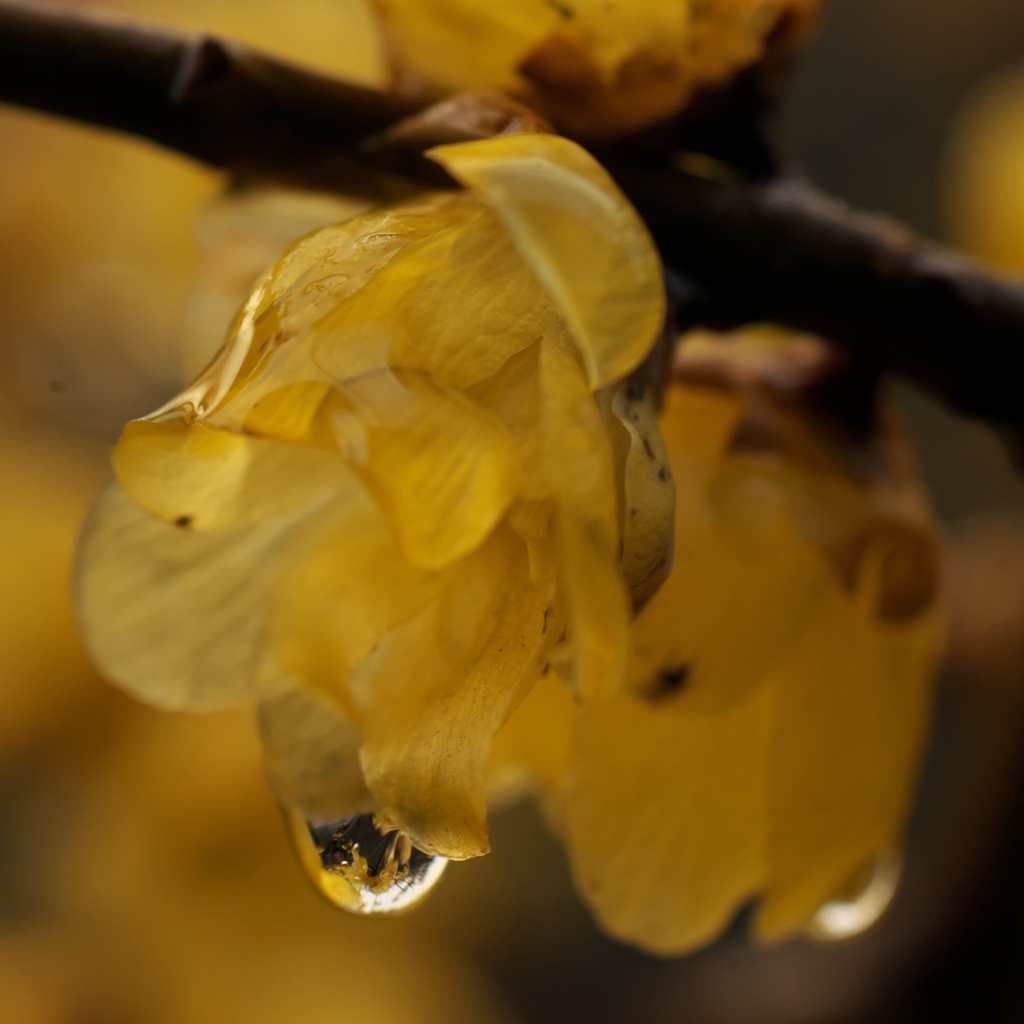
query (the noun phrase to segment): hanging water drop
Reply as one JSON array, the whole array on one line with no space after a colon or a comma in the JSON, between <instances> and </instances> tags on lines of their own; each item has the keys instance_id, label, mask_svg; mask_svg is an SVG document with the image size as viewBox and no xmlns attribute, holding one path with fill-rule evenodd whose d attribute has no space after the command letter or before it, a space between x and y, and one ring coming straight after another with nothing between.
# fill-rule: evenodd
<instances>
[{"instance_id":1,"label":"hanging water drop","mask_svg":"<svg viewBox=\"0 0 1024 1024\"><path fill-rule=\"evenodd\" d=\"M838 941L859 935L875 924L889 907L896 893L901 873L901 860L898 855L889 853L878 856L870 870L870 876L857 895L847 899L837 899L827 902L820 907L809 923L808 930L813 938L823 941Z\"/></svg>"},{"instance_id":2,"label":"hanging water drop","mask_svg":"<svg viewBox=\"0 0 1024 1024\"><path fill-rule=\"evenodd\" d=\"M421 901L438 883L447 865L447 858L431 856L414 847L408 837L398 830L380 830L371 814L359 815L326 825L310 825L299 812L287 810L286 815L293 841L306 872L321 893L335 905L355 914L394 913L409 909Z\"/></svg>"}]
</instances>

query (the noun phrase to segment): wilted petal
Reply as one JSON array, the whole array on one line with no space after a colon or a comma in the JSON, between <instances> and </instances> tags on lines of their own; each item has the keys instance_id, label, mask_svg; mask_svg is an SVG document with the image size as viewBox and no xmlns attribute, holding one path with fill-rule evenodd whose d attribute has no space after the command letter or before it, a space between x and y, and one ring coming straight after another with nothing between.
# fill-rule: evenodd
<instances>
[{"instance_id":1,"label":"wilted petal","mask_svg":"<svg viewBox=\"0 0 1024 1024\"><path fill-rule=\"evenodd\" d=\"M367 784L394 824L425 852L461 859L486 853L485 787L487 760L493 736L538 677L552 639L549 623L553 584L531 582L525 545L514 533L502 526L477 550L457 565L438 600L408 624L394 631L352 675L353 700L362 716L362 764Z\"/></svg>"},{"instance_id":2,"label":"wilted petal","mask_svg":"<svg viewBox=\"0 0 1024 1024\"><path fill-rule=\"evenodd\" d=\"M547 486L555 501L562 562L561 580L569 607L572 684L586 700L614 693L622 681L628 651L629 601L619 566L617 501L613 455L601 414L589 390L579 358L565 339L553 335L543 340L541 351L543 470Z\"/></svg>"},{"instance_id":3,"label":"wilted petal","mask_svg":"<svg viewBox=\"0 0 1024 1024\"><path fill-rule=\"evenodd\" d=\"M803 927L820 905L879 854L901 847L901 831L915 783L915 768L928 722L932 684L941 642L939 615L934 610L902 624L887 624L877 619L877 597L885 550L876 550L869 558L856 599L849 598L834 585L823 593L812 626L770 677L779 694L778 722L771 766L770 886L754 923L760 937L775 940Z\"/></svg>"},{"instance_id":4,"label":"wilted petal","mask_svg":"<svg viewBox=\"0 0 1024 1024\"><path fill-rule=\"evenodd\" d=\"M675 530L675 489L668 453L658 425L653 390L640 383L627 382L618 389L612 401L611 412L620 426L624 451L616 451L622 490L621 498L622 572L630 591L634 608L639 609L653 596L668 577L672 566Z\"/></svg>"},{"instance_id":5,"label":"wilted petal","mask_svg":"<svg viewBox=\"0 0 1024 1024\"><path fill-rule=\"evenodd\" d=\"M626 692L603 704L585 708L578 721L575 750L567 778L565 813L568 846L578 889L605 929L613 936L662 955L680 955L712 940L726 928L739 907L762 887L766 877L767 775L773 723L774 690L762 688L747 702L717 715L670 713L665 706Z\"/></svg>"},{"instance_id":6,"label":"wilted petal","mask_svg":"<svg viewBox=\"0 0 1024 1024\"><path fill-rule=\"evenodd\" d=\"M664 320L665 300L659 256L642 220L599 163L577 144L554 135L514 135L483 141L437 147L428 154L485 201L495 212L522 256L563 313L582 355L592 390L628 375L641 363L653 345Z\"/></svg>"},{"instance_id":7,"label":"wilted petal","mask_svg":"<svg viewBox=\"0 0 1024 1024\"><path fill-rule=\"evenodd\" d=\"M259 705L259 720L266 772L272 788L280 801L312 824L329 824L350 816L372 811L376 804L364 783L359 762L360 735L354 725L338 708L303 690L293 690L278 697L265 700Z\"/></svg>"},{"instance_id":8,"label":"wilted petal","mask_svg":"<svg viewBox=\"0 0 1024 1024\"><path fill-rule=\"evenodd\" d=\"M269 652L269 619L273 589L293 535L302 525L306 510L239 529L206 534L175 527L141 509L114 483L101 497L90 514L81 539L76 572L76 588L83 630L93 656L115 682L146 702L165 708L210 710L242 704L281 690L288 683Z\"/></svg>"}]
</instances>

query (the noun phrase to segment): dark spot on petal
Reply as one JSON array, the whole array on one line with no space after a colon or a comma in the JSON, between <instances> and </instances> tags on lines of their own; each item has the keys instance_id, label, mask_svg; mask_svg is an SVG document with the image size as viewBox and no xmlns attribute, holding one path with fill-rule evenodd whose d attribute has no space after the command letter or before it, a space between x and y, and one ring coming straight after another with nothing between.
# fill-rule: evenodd
<instances>
[{"instance_id":1,"label":"dark spot on petal","mask_svg":"<svg viewBox=\"0 0 1024 1024\"><path fill-rule=\"evenodd\" d=\"M645 451L649 460L653 461L655 460L655 456L652 449L648 439L645 435L642 439Z\"/></svg>"},{"instance_id":2,"label":"dark spot on petal","mask_svg":"<svg viewBox=\"0 0 1024 1024\"><path fill-rule=\"evenodd\" d=\"M645 691L644 695L650 703L656 704L673 698L682 693L685 688L691 669L690 664L664 669L655 676L650 687Z\"/></svg>"},{"instance_id":3,"label":"dark spot on petal","mask_svg":"<svg viewBox=\"0 0 1024 1024\"><path fill-rule=\"evenodd\" d=\"M188 528L192 522L192 517L187 515L183 515L174 520L174 525L183 528Z\"/></svg>"},{"instance_id":4,"label":"dark spot on petal","mask_svg":"<svg viewBox=\"0 0 1024 1024\"><path fill-rule=\"evenodd\" d=\"M663 482L668 482L669 476L666 467L663 466L659 469L658 474L658 478Z\"/></svg>"},{"instance_id":5,"label":"dark spot on petal","mask_svg":"<svg viewBox=\"0 0 1024 1024\"><path fill-rule=\"evenodd\" d=\"M553 9L562 19L568 21L572 19L574 15L574 9L567 4L558 0L547 0L547 5Z\"/></svg>"},{"instance_id":6,"label":"dark spot on petal","mask_svg":"<svg viewBox=\"0 0 1024 1024\"><path fill-rule=\"evenodd\" d=\"M644 381L635 377L631 377L626 383L625 392L625 398L629 401L634 402L642 400L644 397L646 386Z\"/></svg>"}]
</instances>

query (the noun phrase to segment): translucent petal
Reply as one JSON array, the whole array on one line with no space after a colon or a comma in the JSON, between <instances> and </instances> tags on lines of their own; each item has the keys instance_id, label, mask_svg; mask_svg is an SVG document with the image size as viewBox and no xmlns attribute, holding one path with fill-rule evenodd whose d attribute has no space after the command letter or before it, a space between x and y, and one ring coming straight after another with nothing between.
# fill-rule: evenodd
<instances>
[{"instance_id":1,"label":"translucent petal","mask_svg":"<svg viewBox=\"0 0 1024 1024\"><path fill-rule=\"evenodd\" d=\"M127 424L113 453L114 470L124 490L139 506L173 524L201 531L235 528L259 522L268 517L283 515L343 488L351 474L334 452L299 449L171 418L161 421L137 420Z\"/></svg>"},{"instance_id":2,"label":"translucent petal","mask_svg":"<svg viewBox=\"0 0 1024 1024\"><path fill-rule=\"evenodd\" d=\"M685 387L672 387L661 423L676 480L675 559L672 575L637 618L633 628L629 680L634 689L653 695L679 684L683 691L671 705L687 712L720 710L743 700L807 629L821 588L826 584L829 570L824 558L804 539L793 522L783 480L769 468L720 458L741 410L736 399L715 392Z\"/></svg>"},{"instance_id":3,"label":"translucent petal","mask_svg":"<svg viewBox=\"0 0 1024 1024\"><path fill-rule=\"evenodd\" d=\"M473 0L374 0L391 39L400 45L403 58L418 74L427 76L428 81L446 91L462 89L487 90L496 86L511 87L515 84L514 67L538 38L557 27L560 19L554 7L529 0L508 0L500 4L485 4Z\"/></svg>"},{"instance_id":4,"label":"translucent petal","mask_svg":"<svg viewBox=\"0 0 1024 1024\"><path fill-rule=\"evenodd\" d=\"M259 723L267 777L278 799L287 807L300 813L303 819L315 825L332 823L347 817L372 811L376 805L364 782L359 763L359 733L350 720L337 708L303 690L292 690L280 696L262 701L259 707Z\"/></svg>"},{"instance_id":5,"label":"translucent petal","mask_svg":"<svg viewBox=\"0 0 1024 1024\"><path fill-rule=\"evenodd\" d=\"M915 782L915 769L928 722L932 685L941 643L940 615L934 610L910 622L890 626L878 621L874 612L883 552L879 551L868 563L856 602L848 598L834 585L823 594L813 625L770 678L779 693L778 721L771 767L770 887L754 923L761 938L778 939L801 928L860 867L882 853L901 847L901 831Z\"/></svg>"},{"instance_id":6,"label":"translucent petal","mask_svg":"<svg viewBox=\"0 0 1024 1024\"><path fill-rule=\"evenodd\" d=\"M289 683L268 651L270 600L294 533L302 528L307 510L230 531L201 533L175 527L141 509L113 483L90 512L80 543L76 573L76 588L82 626L93 657L113 680L143 701L162 707L210 710L237 705L280 691Z\"/></svg>"},{"instance_id":7,"label":"translucent petal","mask_svg":"<svg viewBox=\"0 0 1024 1024\"><path fill-rule=\"evenodd\" d=\"M795 14L785 26L787 38L806 31L821 0L632 0L626 5L590 0L556 3L532 0L377 0L393 65L403 81L442 92L498 89L509 91L544 112L564 134L587 139L613 139L638 132L680 110L698 86L717 83L758 60L782 13Z\"/></svg>"},{"instance_id":8,"label":"translucent petal","mask_svg":"<svg viewBox=\"0 0 1024 1024\"><path fill-rule=\"evenodd\" d=\"M413 621L391 633L353 674L350 686L363 723L362 765L369 788L381 804L390 824L408 834L416 846L428 853L461 859L486 853L485 788L487 759L493 736L538 677L553 639L549 626L553 584L531 582L525 545L514 533L502 526L476 551L459 563L439 598Z\"/></svg>"},{"instance_id":9,"label":"translucent petal","mask_svg":"<svg viewBox=\"0 0 1024 1024\"><path fill-rule=\"evenodd\" d=\"M622 682L629 645L629 600L619 566L618 516L613 455L600 411L592 397L580 362L565 338L545 337L541 350L543 474L555 502L562 561L561 581L569 605L572 672L570 682L585 700L613 694Z\"/></svg>"},{"instance_id":10,"label":"translucent petal","mask_svg":"<svg viewBox=\"0 0 1024 1024\"><path fill-rule=\"evenodd\" d=\"M558 136L524 134L434 148L428 153L493 209L523 257L564 315L585 363L592 390L628 375L646 357L664 321L665 303L660 261L645 225L600 164L578 145Z\"/></svg>"},{"instance_id":11,"label":"translucent petal","mask_svg":"<svg viewBox=\"0 0 1024 1024\"><path fill-rule=\"evenodd\" d=\"M526 775L545 792L559 792L569 767L571 758L573 731L579 708L564 685L553 671L547 669L495 736L490 757L489 771L491 780L500 784L511 777Z\"/></svg>"},{"instance_id":12,"label":"translucent petal","mask_svg":"<svg viewBox=\"0 0 1024 1024\"><path fill-rule=\"evenodd\" d=\"M565 812L568 846L577 887L605 930L614 937L663 955L679 955L711 941L726 928L739 907L763 886L766 877L767 779L773 721L774 692L766 686L745 703L718 715L667 714L663 707L625 691L609 702L585 708L578 721L575 752L567 777Z\"/></svg>"},{"instance_id":13,"label":"translucent petal","mask_svg":"<svg viewBox=\"0 0 1024 1024\"><path fill-rule=\"evenodd\" d=\"M634 608L639 609L653 596L668 577L672 566L675 531L675 489L669 456L658 425L653 390L640 383L628 382L620 387L613 398L611 410L624 435L624 451L616 458L621 464L621 498L622 572L630 591Z\"/></svg>"},{"instance_id":14,"label":"translucent petal","mask_svg":"<svg viewBox=\"0 0 1024 1024\"><path fill-rule=\"evenodd\" d=\"M193 226L202 252L202 262L185 312L182 331L185 369L188 379L195 379L209 364L222 345L239 308L243 307L257 279L294 240L326 225L344 221L367 211L369 200L359 197L347 197L261 185L235 187L199 209Z\"/></svg>"},{"instance_id":15,"label":"translucent petal","mask_svg":"<svg viewBox=\"0 0 1024 1024\"><path fill-rule=\"evenodd\" d=\"M448 192L380 211L320 231L292 246L258 285L235 327L232 340L202 379L168 405L191 407L213 424L238 429L256 402L282 386L311 381L342 384L383 368L422 370L453 387L466 388L496 372L510 356L530 345L561 317L539 283L508 240L505 230L483 202L466 194Z\"/></svg>"},{"instance_id":16,"label":"translucent petal","mask_svg":"<svg viewBox=\"0 0 1024 1024\"><path fill-rule=\"evenodd\" d=\"M314 519L306 523L292 550L273 594L272 640L276 659L287 671L357 719L348 690L349 671L370 654L390 631L415 617L436 593L444 577L414 566L403 554L383 514L362 487L356 487L342 500L330 504Z\"/></svg>"},{"instance_id":17,"label":"translucent petal","mask_svg":"<svg viewBox=\"0 0 1024 1024\"><path fill-rule=\"evenodd\" d=\"M365 462L352 461L389 516L409 557L419 565L432 568L447 566L479 545L512 503L521 468L515 442L502 423L453 388L440 386L421 373L370 375L344 388L366 427Z\"/></svg>"}]
</instances>

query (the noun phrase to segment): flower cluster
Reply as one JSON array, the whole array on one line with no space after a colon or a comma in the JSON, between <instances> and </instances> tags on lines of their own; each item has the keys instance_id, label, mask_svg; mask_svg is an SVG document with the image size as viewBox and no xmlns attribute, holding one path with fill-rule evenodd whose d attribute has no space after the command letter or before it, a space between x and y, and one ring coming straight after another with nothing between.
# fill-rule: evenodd
<instances>
[{"instance_id":1,"label":"flower cluster","mask_svg":"<svg viewBox=\"0 0 1024 1024\"><path fill-rule=\"evenodd\" d=\"M641 220L594 157L566 137L526 133L437 148L428 154L464 187L362 212L296 241L255 284L215 358L178 397L125 428L113 457L117 480L99 500L82 535L77 578L82 624L96 660L114 681L156 706L206 710L257 701L267 769L305 867L326 896L357 913L407 908L437 880L445 862L488 852L487 806L534 791L568 850L579 890L609 933L659 953L682 953L710 940L752 899L756 934L771 940L810 926L824 903L856 893L878 863L894 864L929 712L931 683L942 640L939 558L926 500L897 420L878 398L877 380L840 360L822 340L761 325L724 337L700 331L673 338L659 259ZM784 10L807 16L815 4L778 0L647 3L625 15L618 5L380 1L399 58L437 87L499 85L580 136L636 130L679 108L699 85L719 81L757 57ZM675 351L668 384L639 370L660 339Z\"/></svg>"},{"instance_id":2,"label":"flower cluster","mask_svg":"<svg viewBox=\"0 0 1024 1024\"><path fill-rule=\"evenodd\" d=\"M638 132L681 110L698 89L718 86L761 57L773 37L782 37L788 46L804 37L816 18L821 0L577 0L428 0L374 0L402 86L441 94L459 90L498 90L519 98L551 120L565 134L585 140L606 140Z\"/></svg>"}]
</instances>

